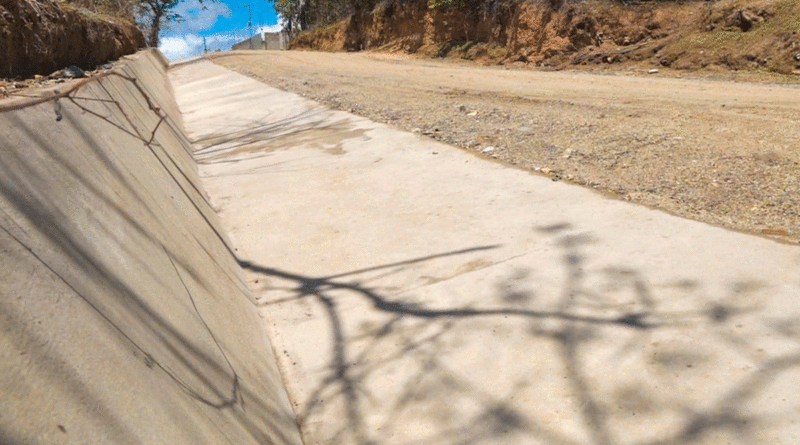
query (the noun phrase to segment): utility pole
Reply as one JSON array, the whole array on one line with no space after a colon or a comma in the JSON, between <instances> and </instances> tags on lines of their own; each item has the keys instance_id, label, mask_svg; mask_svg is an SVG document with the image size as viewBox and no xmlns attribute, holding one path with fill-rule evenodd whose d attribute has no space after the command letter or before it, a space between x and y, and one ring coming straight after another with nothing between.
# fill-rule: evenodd
<instances>
[{"instance_id":1,"label":"utility pole","mask_svg":"<svg viewBox=\"0 0 800 445\"><path fill-rule=\"evenodd\" d=\"M250 43L251 50L255 49L254 46L253 37L254 37L252 29L253 25L252 24L252 9L253 5L252 4L248 4L246 5L242 5L248 9L249 18L248 19L248 27Z\"/></svg>"},{"instance_id":2,"label":"utility pole","mask_svg":"<svg viewBox=\"0 0 800 445\"><path fill-rule=\"evenodd\" d=\"M206 38L207 37L203 36L204 53L204 54L208 52L206 42Z\"/></svg>"}]
</instances>

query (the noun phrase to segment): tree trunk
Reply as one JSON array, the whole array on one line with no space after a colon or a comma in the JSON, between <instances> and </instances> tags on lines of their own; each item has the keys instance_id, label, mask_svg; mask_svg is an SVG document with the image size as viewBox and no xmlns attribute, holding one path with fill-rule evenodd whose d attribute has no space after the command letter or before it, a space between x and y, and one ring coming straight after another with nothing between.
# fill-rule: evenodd
<instances>
[{"instance_id":1,"label":"tree trunk","mask_svg":"<svg viewBox=\"0 0 800 445\"><path fill-rule=\"evenodd\" d=\"M159 11L153 11L153 16L151 21L149 33L147 39L147 43L148 47L157 48L159 43L159 38L161 23L161 19L163 15L163 11L157 10Z\"/></svg>"},{"instance_id":2,"label":"tree trunk","mask_svg":"<svg viewBox=\"0 0 800 445\"><path fill-rule=\"evenodd\" d=\"M309 9L309 5L307 0L301 0L300 2L298 18L298 25L299 29L303 30L308 29L309 23L308 17Z\"/></svg>"}]
</instances>

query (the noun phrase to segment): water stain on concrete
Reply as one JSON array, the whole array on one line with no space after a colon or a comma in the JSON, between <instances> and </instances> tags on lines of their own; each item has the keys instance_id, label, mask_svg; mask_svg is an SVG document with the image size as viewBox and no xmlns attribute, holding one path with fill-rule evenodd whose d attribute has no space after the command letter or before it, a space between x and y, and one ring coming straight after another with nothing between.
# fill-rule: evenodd
<instances>
[{"instance_id":1,"label":"water stain on concrete","mask_svg":"<svg viewBox=\"0 0 800 445\"><path fill-rule=\"evenodd\" d=\"M485 258L480 258L475 260L462 264L454 271L452 273L442 277L423 275L418 278L423 281L423 285L428 285L451 279L457 276L490 266L495 263Z\"/></svg>"},{"instance_id":2,"label":"water stain on concrete","mask_svg":"<svg viewBox=\"0 0 800 445\"><path fill-rule=\"evenodd\" d=\"M306 148L317 149L332 155L340 155L345 154L344 144L351 140L370 141L370 137L366 135L366 129L357 128L351 119L346 118L333 122L326 122L320 119L299 125L292 125L292 130L287 132L282 131L284 124L277 128L272 125L259 125L247 130L223 135L214 135L203 139L201 147L195 151L195 156L198 161L204 163L211 163L232 158L240 160L262 155L289 148Z\"/></svg>"}]
</instances>

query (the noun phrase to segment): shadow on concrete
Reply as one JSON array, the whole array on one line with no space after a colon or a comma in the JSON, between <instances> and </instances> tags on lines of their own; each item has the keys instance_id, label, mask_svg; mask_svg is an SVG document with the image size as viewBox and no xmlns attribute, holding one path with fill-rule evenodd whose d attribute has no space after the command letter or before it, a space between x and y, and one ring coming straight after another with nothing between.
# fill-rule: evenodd
<instances>
[{"instance_id":1,"label":"shadow on concrete","mask_svg":"<svg viewBox=\"0 0 800 445\"><path fill-rule=\"evenodd\" d=\"M81 300L92 315L84 320L85 313L62 314L57 324L99 324L110 333L110 338L86 338L78 348L94 345L130 352L142 368L118 371L136 376L145 388L164 387L151 381L166 379L182 394L195 402L194 412L170 413L187 423L172 426L193 436L207 427L193 422L208 422L209 410L225 413L220 416L256 443L294 443L293 439L284 435L286 424L294 424L293 413L276 411L263 382L253 376L246 357L231 358L237 347L219 340L226 330L218 318L211 327L209 309L221 298L237 299L235 304L251 305L237 276L231 250L213 222L201 193L159 142L175 136L155 133L174 125L163 118L135 123L131 104L116 104L123 113L112 114L108 102L85 106L74 100L64 103L51 121L40 116L51 112L53 104L43 104L28 110L3 114L4 139L0 159L0 248L33 270L40 270L61 289L52 295L40 290L39 283L5 283L21 298L0 300L6 337L26 358L26 369L5 368L4 379L24 372L67 394L68 400L90 415L115 443L140 443L135 421L119 417L120 407L132 401L111 401L119 388L78 375L76 369L100 365L46 346L52 335L70 336L73 332L52 332L52 326L31 321L36 313L45 313L61 298ZM143 160L137 173L110 145L134 149ZM159 405L159 398L171 397L175 409L175 394L142 393L138 403ZM170 191L153 189L152 178L166 178ZM36 422L48 422L51 412L39 412ZM144 164L163 169L142 174ZM218 257L227 255L229 265L220 264ZM104 124L121 131L102 131ZM5 441L14 431L0 432ZM116 141L103 134L117 134ZM60 133L62 140L47 136Z\"/></svg>"},{"instance_id":2,"label":"shadow on concrete","mask_svg":"<svg viewBox=\"0 0 800 445\"><path fill-rule=\"evenodd\" d=\"M730 294L740 296L682 311L661 310L644 276L631 267L605 267L600 281L587 279L588 261L583 247L592 241L591 235L571 233L569 223L535 229L560 249L564 282L549 309L538 309L535 291L522 291L497 283L498 295L478 297L477 301L502 301L508 306L438 308L391 298L355 277L367 271L390 270L435 258L500 247L488 245L322 277L306 276L240 260L241 266L264 277L290 281L290 287L272 288L290 292L290 297L266 303L271 306L308 298L322 308L331 329L328 356L329 372L311 393L298 417L302 427L309 420L342 415L339 404L344 402L346 422L331 440L335 443L379 444L378 436L407 427L402 422L408 412L430 412L434 432L413 443L446 444L525 443L614 445L620 444L655 445L703 443L763 443L760 429L791 420L799 406L795 401L787 402L780 413L754 414L751 405L787 372L800 370L800 323L793 317L770 322L793 346L788 352L766 356L755 339L735 333L741 317L754 315L758 309L738 302L761 285L755 282L732 283ZM517 382L508 394L495 393L492 382L475 383L461 361L451 363L449 358L459 347L457 336L481 335L470 330L499 331L505 324L508 335L538 339L556 353L554 372L561 376L572 411L557 413L562 393L539 394L554 401L552 411L527 409L517 401L535 382ZM734 378L713 367L714 350L707 349L708 344L657 349L660 338L689 335L699 331L754 361L747 371ZM373 311L386 315L389 320L360 336L349 330L346 310L352 297L368 302ZM700 398L657 385L697 378L680 374L705 365L716 392ZM603 363L601 368L629 372L622 381L598 373L593 352L599 349L609 350L613 361ZM539 363L549 352L532 350L503 365L513 369ZM377 400L370 387L396 383L399 378L403 388L391 401ZM451 406L465 400L480 407L470 416L458 419L446 414ZM671 427L630 435L626 428L637 428L637 414L644 423L664 422ZM610 297L623 291L630 296L623 309ZM388 403L393 407L376 423L374 410ZM397 373L398 365L413 362L417 369L409 374ZM675 284L675 288L694 289L699 283L687 279ZM654 369L655 378L638 376L639 369ZM396 353L385 355L388 344L403 344ZM517 269L516 278L526 278L531 271ZM469 320L490 320L484 325L471 325Z\"/></svg>"}]
</instances>

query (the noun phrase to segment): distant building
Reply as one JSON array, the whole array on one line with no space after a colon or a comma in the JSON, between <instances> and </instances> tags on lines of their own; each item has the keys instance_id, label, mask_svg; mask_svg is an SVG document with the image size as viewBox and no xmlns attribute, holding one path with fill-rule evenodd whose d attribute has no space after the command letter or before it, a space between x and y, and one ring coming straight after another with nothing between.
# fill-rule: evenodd
<instances>
[{"instance_id":1,"label":"distant building","mask_svg":"<svg viewBox=\"0 0 800 445\"><path fill-rule=\"evenodd\" d=\"M257 50L284 50L288 49L289 37L287 32L282 31L280 32L269 33L267 32L257 34L246 40L237 43L232 46L231 50L246 50L250 49Z\"/></svg>"}]
</instances>

